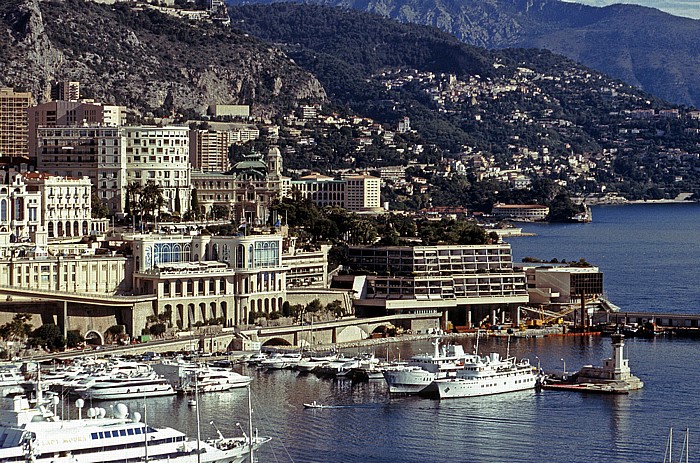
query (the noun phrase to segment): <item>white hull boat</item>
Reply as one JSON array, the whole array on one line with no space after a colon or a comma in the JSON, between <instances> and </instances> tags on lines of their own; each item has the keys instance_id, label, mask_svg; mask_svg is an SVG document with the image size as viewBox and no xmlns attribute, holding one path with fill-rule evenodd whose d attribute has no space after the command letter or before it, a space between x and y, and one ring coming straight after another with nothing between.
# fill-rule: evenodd
<instances>
[{"instance_id":1,"label":"white hull boat","mask_svg":"<svg viewBox=\"0 0 700 463\"><path fill-rule=\"evenodd\" d=\"M491 353L490 355L468 363L456 375L435 380L420 393L427 397L442 399L482 396L531 389L536 387L538 375L536 369L531 366L527 360L516 362L514 358L501 359L497 353Z\"/></svg>"},{"instance_id":2,"label":"white hull boat","mask_svg":"<svg viewBox=\"0 0 700 463\"><path fill-rule=\"evenodd\" d=\"M142 421L138 412L130 416L125 404L117 404L111 417L107 417L104 409L89 408L86 418L63 420L50 411L51 405L56 406L58 402L57 398L51 403L30 408L28 399L18 396L9 401L9 407L0 411L0 462L62 463L103 463L165 461L172 463L240 463L247 459L250 453L271 439L266 437L248 436L225 438L220 433L217 439L203 440L190 438L174 428L155 428Z\"/></svg>"}]
</instances>

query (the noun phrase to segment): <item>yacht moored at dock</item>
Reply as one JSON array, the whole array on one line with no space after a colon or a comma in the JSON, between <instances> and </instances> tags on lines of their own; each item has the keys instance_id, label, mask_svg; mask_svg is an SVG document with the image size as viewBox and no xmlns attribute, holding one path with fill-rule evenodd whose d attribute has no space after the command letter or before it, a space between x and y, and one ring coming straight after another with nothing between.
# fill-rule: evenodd
<instances>
[{"instance_id":1,"label":"yacht moored at dock","mask_svg":"<svg viewBox=\"0 0 700 463\"><path fill-rule=\"evenodd\" d=\"M252 452L271 439L266 437L248 436L225 438L219 431L217 439L204 440L189 438L183 433L173 428L155 428L141 421L141 415L137 412L131 415L124 404L117 404L111 416L107 417L104 408L91 408L87 410L87 418L62 420L50 409L59 403L56 395L50 403L45 403L39 392L36 406L32 407L26 397L18 396L11 399L3 399L10 407L0 410L0 462L26 462L47 463L51 462L92 463L167 461L173 463L241 463ZM76 405L82 407L83 403L79 398Z\"/></svg>"},{"instance_id":2,"label":"yacht moored at dock","mask_svg":"<svg viewBox=\"0 0 700 463\"><path fill-rule=\"evenodd\" d=\"M434 380L428 387L421 391L421 395L432 398L442 399L481 396L536 388L538 374L526 358L518 362L513 358L501 359L499 353L492 353L485 357L474 356L465 364L463 368L451 376Z\"/></svg>"},{"instance_id":3,"label":"yacht moored at dock","mask_svg":"<svg viewBox=\"0 0 700 463\"><path fill-rule=\"evenodd\" d=\"M431 354L422 354L411 357L407 363L388 367L383 370L383 376L387 383L390 393L399 394L415 394L420 392L437 379L447 377L449 372L454 372L461 369L469 356L465 354L462 345L442 346L441 350L437 340L433 343L435 351Z\"/></svg>"}]
</instances>

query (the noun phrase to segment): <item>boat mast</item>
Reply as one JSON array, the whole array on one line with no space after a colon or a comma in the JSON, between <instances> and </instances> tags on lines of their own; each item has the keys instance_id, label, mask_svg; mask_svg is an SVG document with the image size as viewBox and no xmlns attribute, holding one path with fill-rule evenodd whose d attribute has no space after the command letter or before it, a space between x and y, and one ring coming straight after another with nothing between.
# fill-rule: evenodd
<instances>
[{"instance_id":1,"label":"boat mast","mask_svg":"<svg viewBox=\"0 0 700 463\"><path fill-rule=\"evenodd\" d=\"M148 463L148 438L147 434L148 430L147 419L147 409L146 396L144 392L144 430L145 456L144 454L145 459L145 463Z\"/></svg>"},{"instance_id":2,"label":"boat mast","mask_svg":"<svg viewBox=\"0 0 700 463\"><path fill-rule=\"evenodd\" d=\"M252 407L251 388L250 383L247 387L248 391L248 401L249 423L249 455L250 463L254 463L253 444L253 434L252 411Z\"/></svg>"},{"instance_id":3,"label":"boat mast","mask_svg":"<svg viewBox=\"0 0 700 463\"><path fill-rule=\"evenodd\" d=\"M197 463L201 463L200 440L201 442L200 418L200 413L198 401L198 372L196 368L194 372L195 374L195 400L197 433Z\"/></svg>"},{"instance_id":4,"label":"boat mast","mask_svg":"<svg viewBox=\"0 0 700 463\"><path fill-rule=\"evenodd\" d=\"M667 442L666 451L665 451L663 463L672 462L672 434L673 436L672 428L670 428L669 433L668 441Z\"/></svg>"}]
</instances>

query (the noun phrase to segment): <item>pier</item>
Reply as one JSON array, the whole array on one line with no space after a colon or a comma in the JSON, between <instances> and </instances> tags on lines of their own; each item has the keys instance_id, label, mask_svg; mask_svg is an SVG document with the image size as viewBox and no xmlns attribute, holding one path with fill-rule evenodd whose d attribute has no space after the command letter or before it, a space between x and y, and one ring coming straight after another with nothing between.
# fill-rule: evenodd
<instances>
[{"instance_id":1,"label":"pier","mask_svg":"<svg viewBox=\"0 0 700 463\"><path fill-rule=\"evenodd\" d=\"M613 312L605 314L606 319L605 323L614 323L619 325L623 325L653 323L659 328L664 329L679 328L692 329L696 329L700 328L700 314L679 314L663 313L641 312Z\"/></svg>"}]
</instances>

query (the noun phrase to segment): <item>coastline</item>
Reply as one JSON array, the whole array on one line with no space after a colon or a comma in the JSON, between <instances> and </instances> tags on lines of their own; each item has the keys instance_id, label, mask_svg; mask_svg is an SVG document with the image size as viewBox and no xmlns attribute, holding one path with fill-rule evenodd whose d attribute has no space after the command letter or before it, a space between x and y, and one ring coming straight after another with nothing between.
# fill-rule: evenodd
<instances>
[{"instance_id":1,"label":"coastline","mask_svg":"<svg viewBox=\"0 0 700 463\"><path fill-rule=\"evenodd\" d=\"M623 205L627 205L646 204L650 205L665 204L696 204L700 202L686 199L657 199L655 200L613 200L605 201L607 200L586 202L587 206Z\"/></svg>"}]
</instances>

